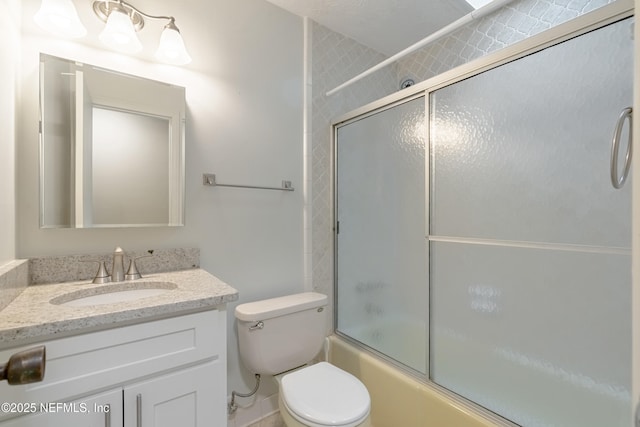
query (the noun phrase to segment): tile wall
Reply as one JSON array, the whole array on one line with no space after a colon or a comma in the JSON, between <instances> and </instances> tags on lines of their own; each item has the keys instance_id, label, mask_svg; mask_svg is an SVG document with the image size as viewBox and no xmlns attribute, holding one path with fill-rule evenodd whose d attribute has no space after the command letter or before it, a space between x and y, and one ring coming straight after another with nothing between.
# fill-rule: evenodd
<instances>
[{"instance_id":1,"label":"tile wall","mask_svg":"<svg viewBox=\"0 0 640 427\"><path fill-rule=\"evenodd\" d=\"M397 65L399 76L411 76L418 82L429 78L515 43L603 6L614 0L516 0L499 11L472 23L442 39L419 50L400 60Z\"/></svg>"},{"instance_id":2,"label":"tile wall","mask_svg":"<svg viewBox=\"0 0 640 427\"><path fill-rule=\"evenodd\" d=\"M314 22L311 29L312 70L311 157L312 231L311 235L312 257L312 281L314 290L328 295L332 310L333 292L333 259L331 179L332 172L331 121L343 114L395 91L398 87L396 67L392 66L383 69L330 97L324 95L330 90L363 71L384 60L385 56L355 41Z\"/></svg>"}]
</instances>

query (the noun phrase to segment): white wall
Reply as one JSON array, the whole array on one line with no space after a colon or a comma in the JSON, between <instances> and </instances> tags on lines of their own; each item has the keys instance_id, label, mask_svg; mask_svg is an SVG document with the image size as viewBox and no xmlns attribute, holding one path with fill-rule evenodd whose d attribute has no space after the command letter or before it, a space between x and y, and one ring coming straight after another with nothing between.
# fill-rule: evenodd
<instances>
[{"instance_id":1,"label":"white wall","mask_svg":"<svg viewBox=\"0 0 640 427\"><path fill-rule=\"evenodd\" d=\"M168 208L169 204L169 159L170 143L169 138L170 122L167 118L94 107L93 112L93 165L92 200L86 201L93 204L93 223L98 224L169 224Z\"/></svg>"},{"instance_id":2,"label":"white wall","mask_svg":"<svg viewBox=\"0 0 640 427\"><path fill-rule=\"evenodd\" d=\"M253 0L185 1L181 2L138 0L136 6L151 13L174 14L194 61L187 67L171 67L109 52L79 43L53 39L33 26L32 17L40 3L35 0L25 0L23 4L22 85L20 136L18 147L18 218L17 255L22 257L111 251L119 244L126 250L191 246L201 248L201 266L239 290L241 302L303 290L303 164L302 127L303 119L303 20L266 2ZM186 142L186 226L177 228L125 229L39 229L38 221L38 52L70 58L186 87L187 121ZM240 369L231 305L229 311L229 389L246 390L253 385L253 375ZM282 179L291 180L296 191L284 192L204 187L201 178L203 172L216 173L219 182L279 186ZM91 15L84 21L89 31L87 43L93 43L101 24ZM275 390L272 384L266 384L260 393L269 394ZM91 2L77 0L78 9L91 7ZM148 23L149 31L156 24Z\"/></svg>"},{"instance_id":3,"label":"white wall","mask_svg":"<svg viewBox=\"0 0 640 427\"><path fill-rule=\"evenodd\" d=\"M0 154L0 206L0 266L15 258L15 137L17 86L17 69L20 57L19 41L20 33L19 18L20 2L16 0L1 0L0 5L0 35L4 41L0 45Z\"/></svg>"}]
</instances>

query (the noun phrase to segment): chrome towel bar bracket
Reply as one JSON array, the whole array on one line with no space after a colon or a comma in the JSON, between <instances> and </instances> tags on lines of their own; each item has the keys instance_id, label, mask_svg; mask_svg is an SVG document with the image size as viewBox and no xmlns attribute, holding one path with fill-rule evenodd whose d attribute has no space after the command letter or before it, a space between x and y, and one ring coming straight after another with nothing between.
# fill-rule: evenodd
<instances>
[{"instance_id":1,"label":"chrome towel bar bracket","mask_svg":"<svg viewBox=\"0 0 640 427\"><path fill-rule=\"evenodd\" d=\"M294 191L291 181L287 181L283 180L281 187L276 187L256 186L248 185L226 184L217 183L215 174L203 173L203 185L208 186L230 187L241 188L272 190L289 191Z\"/></svg>"}]
</instances>

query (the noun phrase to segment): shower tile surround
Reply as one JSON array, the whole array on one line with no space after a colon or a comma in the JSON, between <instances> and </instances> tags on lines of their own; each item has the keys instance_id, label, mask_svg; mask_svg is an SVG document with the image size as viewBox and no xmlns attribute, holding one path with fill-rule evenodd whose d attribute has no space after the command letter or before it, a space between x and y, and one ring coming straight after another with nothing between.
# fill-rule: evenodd
<instances>
[{"instance_id":1,"label":"shower tile surround","mask_svg":"<svg viewBox=\"0 0 640 427\"><path fill-rule=\"evenodd\" d=\"M417 81L422 81L522 40L608 4L614 0L522 0L514 1L496 13L474 22L444 38L409 55L398 62L399 77L410 76Z\"/></svg>"},{"instance_id":2,"label":"shower tile surround","mask_svg":"<svg viewBox=\"0 0 640 427\"><path fill-rule=\"evenodd\" d=\"M355 75L384 60L385 56L319 24L312 22L311 35L312 102L311 133L311 197L312 227L311 234L312 256L312 276L313 290L328 295L330 312L333 313L333 249L332 198L331 179L332 175L331 121L338 116L393 92L397 89L396 66L387 67L345 89L335 96L326 97L325 93Z\"/></svg>"}]
</instances>

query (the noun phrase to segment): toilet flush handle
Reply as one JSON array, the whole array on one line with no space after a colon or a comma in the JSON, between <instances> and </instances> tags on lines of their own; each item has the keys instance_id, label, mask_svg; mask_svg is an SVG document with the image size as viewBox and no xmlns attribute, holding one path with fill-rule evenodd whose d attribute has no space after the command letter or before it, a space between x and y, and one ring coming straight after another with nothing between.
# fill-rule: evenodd
<instances>
[{"instance_id":1,"label":"toilet flush handle","mask_svg":"<svg viewBox=\"0 0 640 427\"><path fill-rule=\"evenodd\" d=\"M264 328L264 323L263 321L259 321L254 325L249 327L249 329L250 331L259 330Z\"/></svg>"}]
</instances>

